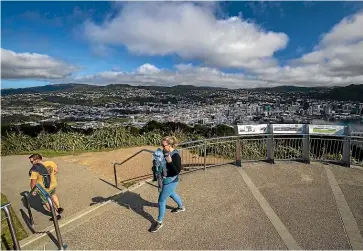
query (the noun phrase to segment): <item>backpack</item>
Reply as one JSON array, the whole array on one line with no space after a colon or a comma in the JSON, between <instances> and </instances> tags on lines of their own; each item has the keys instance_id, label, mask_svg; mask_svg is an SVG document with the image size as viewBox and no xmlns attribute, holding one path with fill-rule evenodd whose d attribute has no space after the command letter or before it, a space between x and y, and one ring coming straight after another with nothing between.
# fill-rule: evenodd
<instances>
[{"instance_id":1,"label":"backpack","mask_svg":"<svg viewBox=\"0 0 363 251\"><path fill-rule=\"evenodd\" d=\"M158 188L159 192L161 191L164 184L168 184L172 182L176 179L178 175L174 177L166 177L167 175L166 161L164 156L164 152L159 148L153 153L152 157L152 161L153 165L152 169L154 177L153 181L158 181ZM180 154L179 153L176 149L174 151L170 153L170 157L176 153Z\"/></svg>"},{"instance_id":2,"label":"backpack","mask_svg":"<svg viewBox=\"0 0 363 251\"><path fill-rule=\"evenodd\" d=\"M38 163L33 165L29 172L29 176L30 176L32 171L38 172L39 174L43 176L43 179L44 187L48 189L50 186L51 182L51 178L50 173L46 167L42 164Z\"/></svg>"}]
</instances>

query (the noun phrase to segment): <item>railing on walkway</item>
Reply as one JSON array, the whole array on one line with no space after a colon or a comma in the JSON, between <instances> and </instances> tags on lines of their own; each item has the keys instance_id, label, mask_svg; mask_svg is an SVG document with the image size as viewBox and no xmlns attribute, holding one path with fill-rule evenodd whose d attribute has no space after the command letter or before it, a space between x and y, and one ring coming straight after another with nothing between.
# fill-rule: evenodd
<instances>
[{"instance_id":1,"label":"railing on walkway","mask_svg":"<svg viewBox=\"0 0 363 251\"><path fill-rule=\"evenodd\" d=\"M117 166L121 166L122 165L131 159L135 157L140 154L140 153L145 152L153 153L153 151L147 149L143 149L141 150L129 157L125 160L119 163L115 162L113 164L114 175L115 183L115 187L118 188L118 183L117 170Z\"/></svg>"},{"instance_id":2,"label":"railing on walkway","mask_svg":"<svg viewBox=\"0 0 363 251\"><path fill-rule=\"evenodd\" d=\"M16 235L16 233L13 220L12 219L11 213L9 208L11 204L9 203L5 203L7 204L1 205L1 210L3 210L5 214L7 222L10 232L13 243L15 250L20 250L20 247L18 239Z\"/></svg>"},{"instance_id":3,"label":"railing on walkway","mask_svg":"<svg viewBox=\"0 0 363 251\"><path fill-rule=\"evenodd\" d=\"M267 125L267 133L249 134L196 140L183 143L176 145L181 155L183 170L200 169L205 169L209 167L226 164L234 164L241 167L241 163L252 161L265 161L273 163L277 160L281 161L290 160L301 161L305 163L310 163L311 161L330 162L350 167L351 164L356 165L363 166L363 133L350 133L350 127L344 127L344 134L337 135L317 134L310 134L308 125L304 125L304 130L300 133L273 133L272 125ZM153 151L143 149L120 163L114 163L115 185L118 188L116 166L121 165L134 157L144 151L152 153Z\"/></svg>"},{"instance_id":4,"label":"railing on walkway","mask_svg":"<svg viewBox=\"0 0 363 251\"><path fill-rule=\"evenodd\" d=\"M272 163L276 160L293 160L302 161L308 163L315 161L331 162L350 167L351 164L363 166L363 132L350 132L350 128L346 126L342 129L344 133L336 135L323 134L313 134L309 133L309 125L300 125L302 129L300 133L275 133L271 124L266 126L266 133L254 134L248 134L184 142L177 146L181 153L183 167L203 168L223 164L233 163L240 166L242 162L255 161L267 161Z\"/></svg>"},{"instance_id":5,"label":"railing on walkway","mask_svg":"<svg viewBox=\"0 0 363 251\"><path fill-rule=\"evenodd\" d=\"M34 221L31 210L30 203L29 204L32 194L39 191L47 200L51 210L52 219L54 224L54 228L56 233L58 243L57 244L59 250L64 250L68 247L67 246L63 244L62 236L61 235L57 217L55 211L55 206L53 201L49 194L45 191L43 187L38 184L37 183L29 193L25 193L24 197L29 216L30 223L33 228L34 226Z\"/></svg>"}]
</instances>

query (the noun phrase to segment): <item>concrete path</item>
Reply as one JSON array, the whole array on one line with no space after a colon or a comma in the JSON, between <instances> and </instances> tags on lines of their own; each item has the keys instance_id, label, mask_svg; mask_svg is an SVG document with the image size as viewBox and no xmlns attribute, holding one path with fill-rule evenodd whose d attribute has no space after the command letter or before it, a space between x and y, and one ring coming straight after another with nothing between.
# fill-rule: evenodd
<instances>
[{"instance_id":1,"label":"concrete path","mask_svg":"<svg viewBox=\"0 0 363 251\"><path fill-rule=\"evenodd\" d=\"M58 181L57 193L60 199L61 205L65 210L61 217L65 220L76 213L89 207L92 199L95 195L104 196L109 196L115 194L120 191L102 181L95 175L88 171L86 167L80 165L59 160L56 161L60 171L57 175L57 183ZM1 158L1 192L7 196L19 218L25 226L28 218L28 213L22 202L22 198L21 193L30 190L30 181L28 173L31 166L29 162L28 155L22 156L5 156ZM32 197L31 203L36 233L53 224L53 222L49 221L50 217L42 207L39 196ZM31 233L30 227L25 227L28 232Z\"/></svg>"},{"instance_id":2,"label":"concrete path","mask_svg":"<svg viewBox=\"0 0 363 251\"><path fill-rule=\"evenodd\" d=\"M246 168L246 172L280 218L303 249L350 249L340 217L334 197L324 168L322 164L314 163L310 165L295 163L294 164L281 162L271 168L271 165L262 163L257 166L253 166Z\"/></svg>"},{"instance_id":3,"label":"concrete path","mask_svg":"<svg viewBox=\"0 0 363 251\"><path fill-rule=\"evenodd\" d=\"M177 191L181 196L187 209L186 212L175 215L167 211L163 227L158 233L149 233L148 230L157 214L157 191L152 182L134 190L109 199L97 192L91 201L99 202L101 208L61 228L63 239L70 249L218 249L342 249L346 250L353 248L346 233L346 227L341 219L340 211L327 175L326 168L332 171L351 211L355 222L360 230L357 236L362 236L363 221L362 199L363 179L363 170L351 169L335 166L328 166L317 163L307 165L295 162L279 162L274 165L260 162L244 164L243 170L230 165L211 168L183 175ZM27 245L22 249L43 249L46 242L46 249L56 248L50 240ZM176 206L169 199L168 206Z\"/></svg>"}]
</instances>

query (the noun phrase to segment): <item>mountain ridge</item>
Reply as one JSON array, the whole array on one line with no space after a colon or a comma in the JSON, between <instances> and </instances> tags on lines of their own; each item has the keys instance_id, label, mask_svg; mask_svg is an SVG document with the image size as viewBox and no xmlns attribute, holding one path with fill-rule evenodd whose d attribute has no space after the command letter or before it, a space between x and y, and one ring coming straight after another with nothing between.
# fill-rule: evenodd
<instances>
[{"instance_id":1,"label":"mountain ridge","mask_svg":"<svg viewBox=\"0 0 363 251\"><path fill-rule=\"evenodd\" d=\"M229 90L233 91L235 89L230 89L222 87L214 87L187 85L177 85L169 87L165 86L153 86L149 85L143 86L134 86L126 84L116 84L101 86L76 83L66 83L62 84L58 84L23 88L17 88L1 89L1 95L23 94L30 93L54 93L62 91L72 92L73 91L81 91L108 90L124 88L133 88L171 92L181 92L193 90L207 90L211 91L216 90ZM283 86L251 88L252 89L242 88L236 90L238 90L280 92L309 92L313 94L319 93L319 95L312 95L316 98L321 99L329 99L341 101L347 100L363 102L363 84L359 85L352 84L347 86L319 87L304 87L289 85Z\"/></svg>"}]
</instances>

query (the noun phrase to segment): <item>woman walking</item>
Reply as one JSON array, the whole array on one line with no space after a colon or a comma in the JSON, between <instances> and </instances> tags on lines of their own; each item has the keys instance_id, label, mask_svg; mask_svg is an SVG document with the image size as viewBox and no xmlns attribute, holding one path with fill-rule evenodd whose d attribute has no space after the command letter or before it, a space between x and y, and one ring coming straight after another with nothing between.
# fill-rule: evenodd
<instances>
[{"instance_id":1,"label":"woman walking","mask_svg":"<svg viewBox=\"0 0 363 251\"><path fill-rule=\"evenodd\" d=\"M170 197L177 203L178 207L170 211L173 213L177 213L185 211L180 197L175 191L178 184L179 178L179 174L181 170L181 158L179 152L174 148L176 143L176 137L164 137L161 141L166 162L166 168L167 174L163 181L162 189L159 195L158 203L159 213L158 218L154 225L150 229L151 232L157 232L163 225L163 219L165 215L167 199Z\"/></svg>"}]
</instances>

